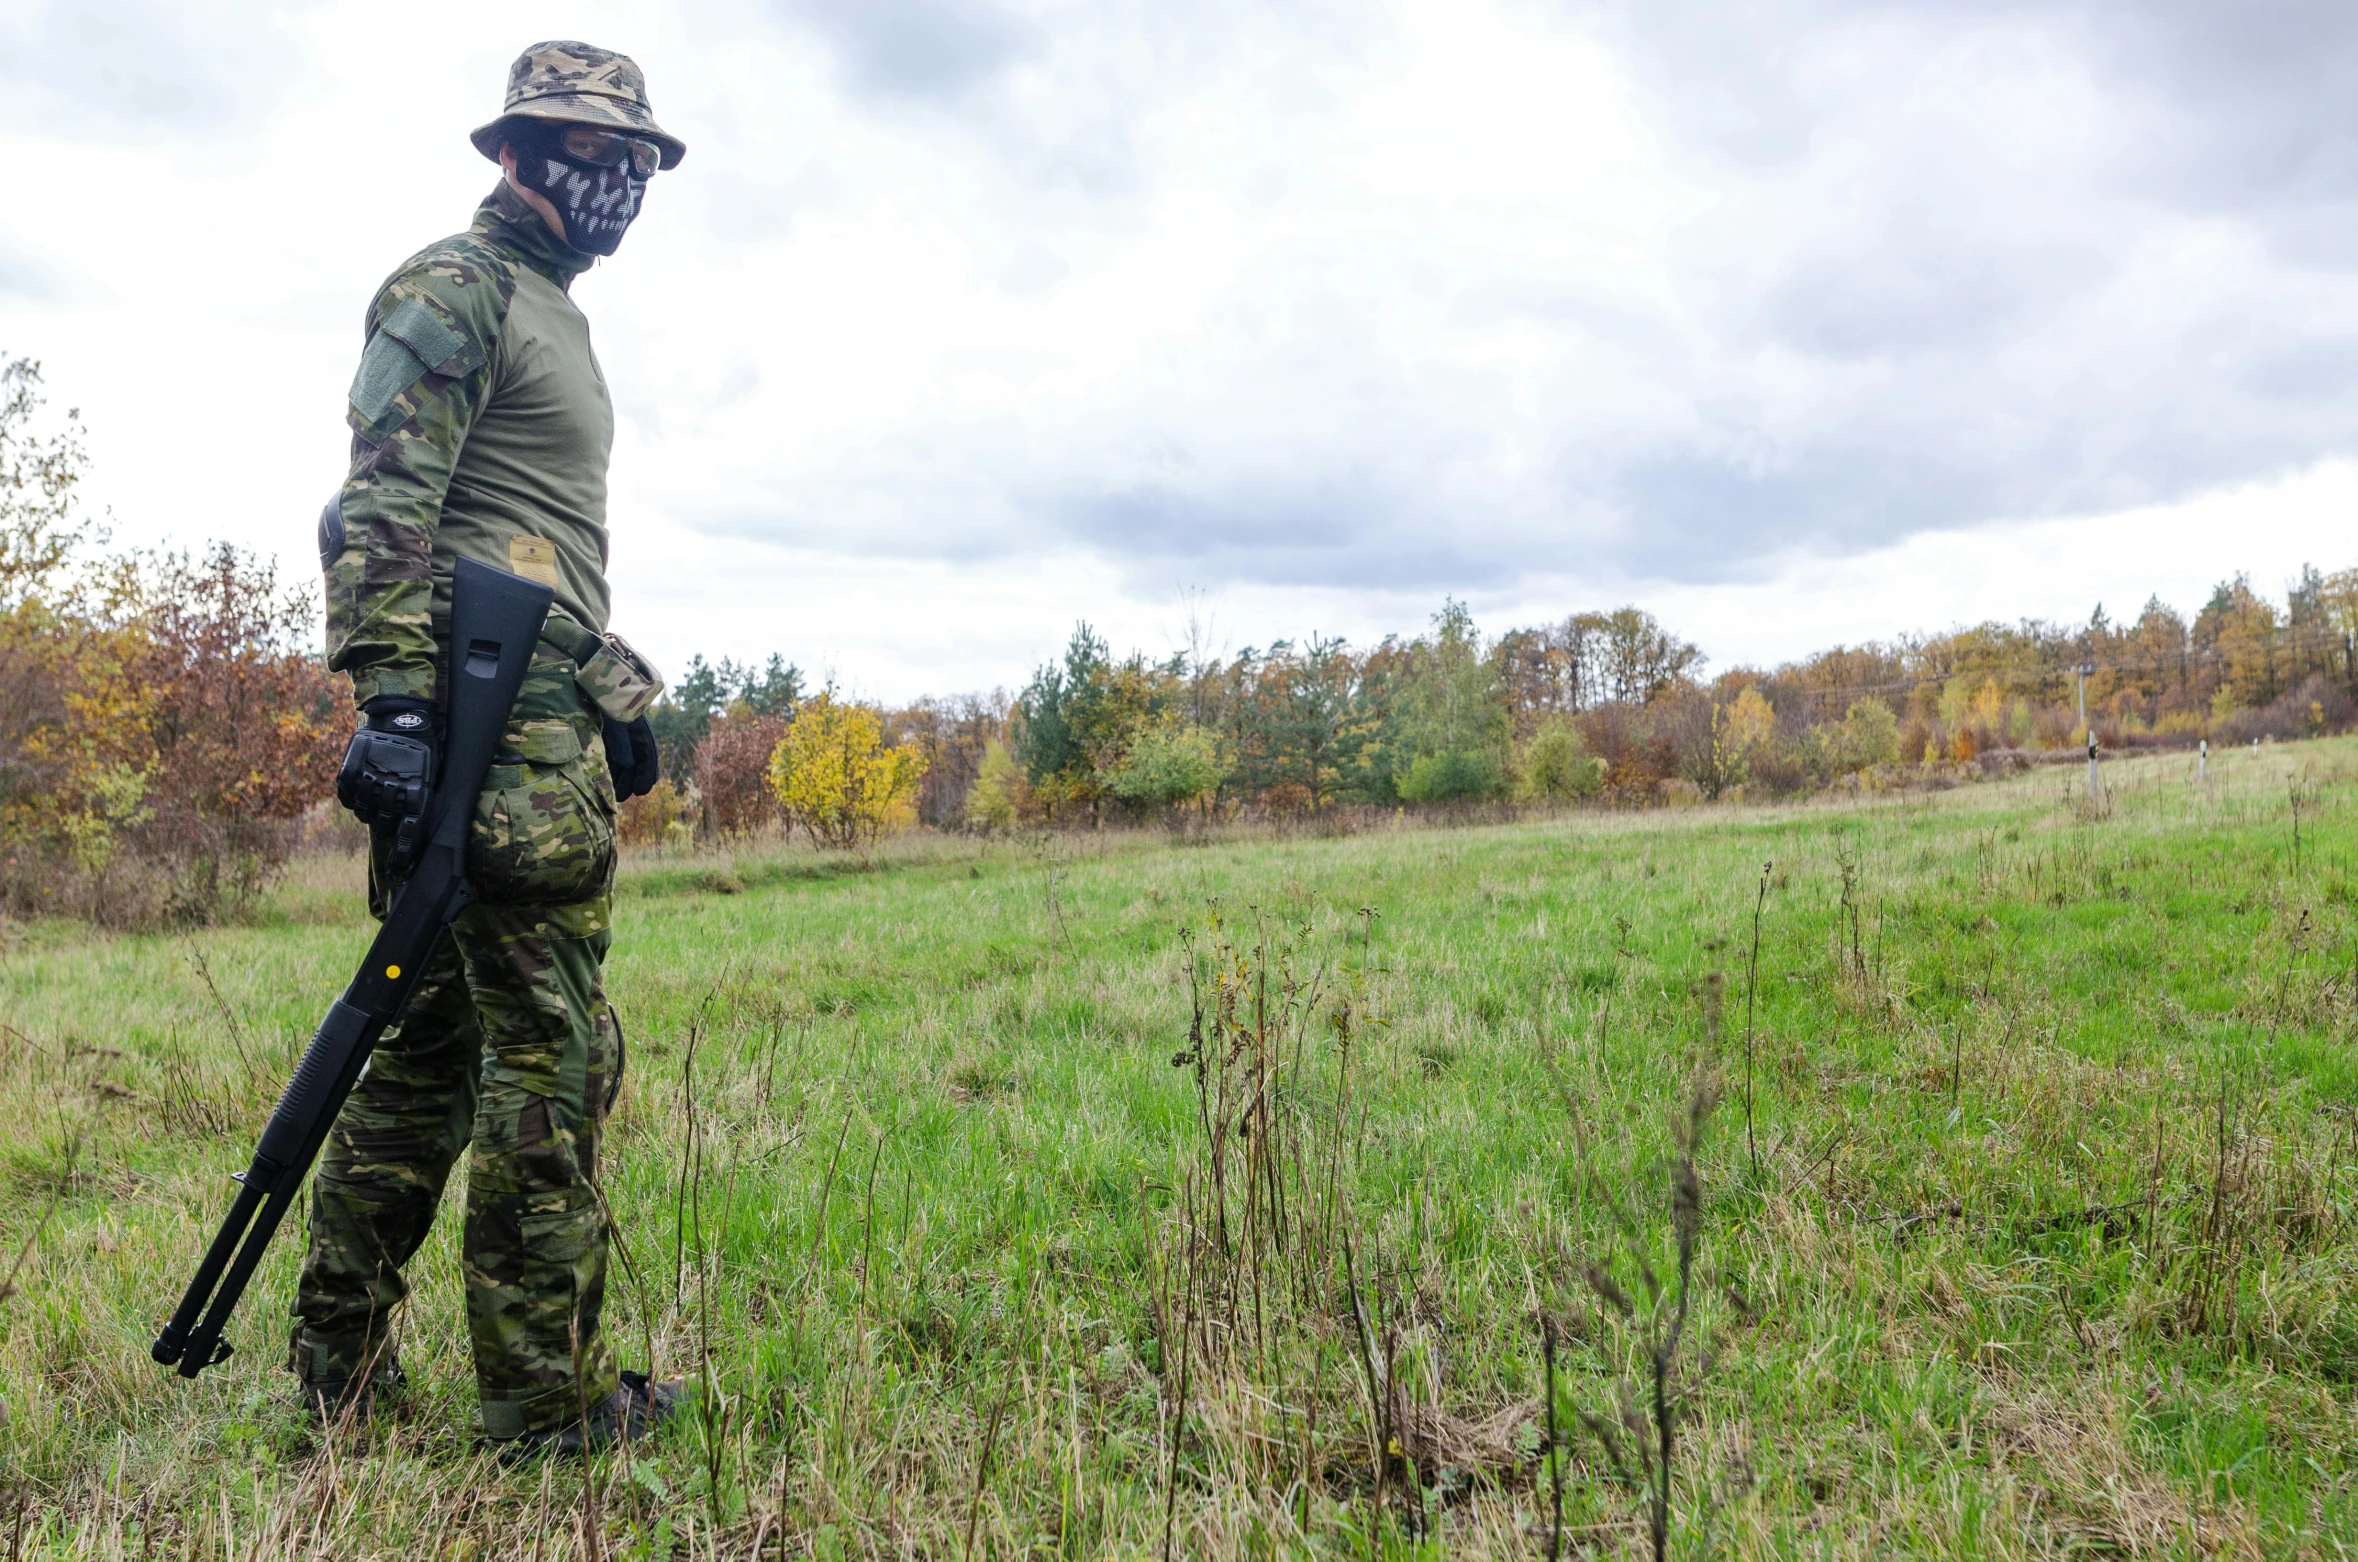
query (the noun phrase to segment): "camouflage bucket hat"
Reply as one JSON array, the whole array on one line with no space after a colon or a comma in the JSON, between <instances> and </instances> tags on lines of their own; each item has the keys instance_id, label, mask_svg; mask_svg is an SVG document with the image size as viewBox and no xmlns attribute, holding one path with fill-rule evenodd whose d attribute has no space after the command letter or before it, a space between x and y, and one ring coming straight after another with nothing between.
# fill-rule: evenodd
<instances>
[{"instance_id":1,"label":"camouflage bucket hat","mask_svg":"<svg viewBox=\"0 0 2358 1562\"><path fill-rule=\"evenodd\" d=\"M684 158L685 144L658 126L653 119L642 72L630 57L571 40L538 43L521 54L511 67L502 116L470 133L471 143L487 158L497 160L505 123L515 117L608 127L643 135L661 147L661 169L673 168Z\"/></svg>"}]
</instances>

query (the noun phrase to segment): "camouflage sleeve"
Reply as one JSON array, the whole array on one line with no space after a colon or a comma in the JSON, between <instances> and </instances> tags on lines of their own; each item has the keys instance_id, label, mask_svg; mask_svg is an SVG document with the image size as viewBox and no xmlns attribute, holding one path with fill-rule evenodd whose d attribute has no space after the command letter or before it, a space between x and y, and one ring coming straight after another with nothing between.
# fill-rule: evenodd
<instances>
[{"instance_id":1,"label":"camouflage sleeve","mask_svg":"<svg viewBox=\"0 0 2358 1562\"><path fill-rule=\"evenodd\" d=\"M368 339L350 392L347 420L353 431L351 467L336 504L323 516L319 543L326 584L329 667L352 674L356 703L392 693L430 697L434 691L432 548L442 506L465 436L489 395L490 355L510 288L467 257L429 252L388 281L370 309Z\"/></svg>"}]
</instances>

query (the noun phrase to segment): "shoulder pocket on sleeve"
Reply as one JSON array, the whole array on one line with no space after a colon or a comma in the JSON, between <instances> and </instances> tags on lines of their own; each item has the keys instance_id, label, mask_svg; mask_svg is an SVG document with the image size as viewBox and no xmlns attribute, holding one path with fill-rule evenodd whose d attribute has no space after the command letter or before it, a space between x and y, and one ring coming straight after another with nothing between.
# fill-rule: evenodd
<instances>
[{"instance_id":1,"label":"shoulder pocket on sleeve","mask_svg":"<svg viewBox=\"0 0 2358 1562\"><path fill-rule=\"evenodd\" d=\"M425 367L401 340L381 328L366 345L350 394L350 418L357 431L376 435L402 393L423 377Z\"/></svg>"},{"instance_id":2,"label":"shoulder pocket on sleeve","mask_svg":"<svg viewBox=\"0 0 2358 1562\"><path fill-rule=\"evenodd\" d=\"M487 360L477 343L432 301L421 295L404 299L386 318L380 330L402 342L424 367L446 377L457 378L473 371Z\"/></svg>"},{"instance_id":3,"label":"shoulder pocket on sleeve","mask_svg":"<svg viewBox=\"0 0 2358 1562\"><path fill-rule=\"evenodd\" d=\"M355 430L372 437L382 434L395 419L402 398L429 372L456 380L481 367L487 361L480 346L427 298L414 295L404 298L387 313L366 347L350 393L350 419Z\"/></svg>"}]
</instances>

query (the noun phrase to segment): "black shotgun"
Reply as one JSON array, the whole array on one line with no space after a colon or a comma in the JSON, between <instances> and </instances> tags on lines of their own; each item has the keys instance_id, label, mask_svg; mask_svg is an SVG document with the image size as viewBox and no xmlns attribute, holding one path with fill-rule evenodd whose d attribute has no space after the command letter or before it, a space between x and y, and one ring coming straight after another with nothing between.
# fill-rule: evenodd
<instances>
[{"instance_id":1,"label":"black shotgun","mask_svg":"<svg viewBox=\"0 0 2358 1562\"><path fill-rule=\"evenodd\" d=\"M190 1379L232 1354L221 1336L230 1316L382 1032L400 1018L433 951L452 919L475 897L464 876L468 825L553 600L547 586L463 558L457 562L452 594L449 673L445 697L446 740L440 781L429 805L425 848L395 897L360 970L316 1032L264 1130L241 1190L170 1321L150 1350L154 1359Z\"/></svg>"}]
</instances>

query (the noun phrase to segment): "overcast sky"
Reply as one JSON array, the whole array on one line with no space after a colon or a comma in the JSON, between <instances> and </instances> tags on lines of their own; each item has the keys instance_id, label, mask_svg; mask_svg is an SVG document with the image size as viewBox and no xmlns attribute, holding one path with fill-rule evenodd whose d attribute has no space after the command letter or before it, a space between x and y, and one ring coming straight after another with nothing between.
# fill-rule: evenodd
<instances>
[{"instance_id":1,"label":"overcast sky","mask_svg":"<svg viewBox=\"0 0 2358 1562\"><path fill-rule=\"evenodd\" d=\"M0 227L0 348L43 359L57 405L79 405L119 540L252 545L311 575L313 518L345 466L344 401L372 288L405 254L462 225L495 176L464 135L496 112L508 60L537 38L574 36L635 55L688 160L659 179L621 252L575 285L620 410L612 499L617 625L673 670L691 653L786 656L885 699L1017 683L1086 616L1121 646L1167 649L1196 599L1218 642L1415 630L1452 593L1491 631L1635 599L1728 665L1973 618L2131 613L2152 592L2186 607L2239 568L2273 592L2302 561L2358 565L2358 6L2151 0L1724 3L826 0L400 8L293 0L0 0L0 130L14 175Z\"/></svg>"}]
</instances>

